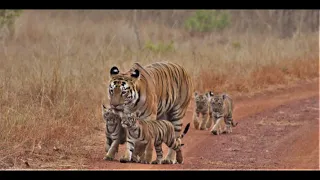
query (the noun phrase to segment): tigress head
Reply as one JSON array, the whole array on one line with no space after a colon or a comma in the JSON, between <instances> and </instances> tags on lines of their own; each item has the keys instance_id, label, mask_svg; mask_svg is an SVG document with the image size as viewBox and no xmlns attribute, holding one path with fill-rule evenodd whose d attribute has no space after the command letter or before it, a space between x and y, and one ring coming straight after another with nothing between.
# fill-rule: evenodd
<instances>
[{"instance_id":1,"label":"tigress head","mask_svg":"<svg viewBox=\"0 0 320 180\"><path fill-rule=\"evenodd\" d=\"M121 123L122 127L126 128L128 127L132 127L136 124L137 118L136 114L125 111L123 112L125 113L121 113Z\"/></svg>"},{"instance_id":2,"label":"tigress head","mask_svg":"<svg viewBox=\"0 0 320 180\"><path fill-rule=\"evenodd\" d=\"M125 73L120 73L119 69L115 66L113 66L110 70L110 76L111 78L109 82L108 93L111 108L117 111L123 111L128 105L133 104L139 99L139 95L137 91L137 84L140 78L140 73L138 69L131 69L129 72Z\"/></svg>"},{"instance_id":3,"label":"tigress head","mask_svg":"<svg viewBox=\"0 0 320 180\"><path fill-rule=\"evenodd\" d=\"M207 109L209 100L210 100L210 92L212 91L205 93L204 94L200 94L197 92L195 92L195 97L196 109L200 111L205 110Z\"/></svg>"},{"instance_id":4,"label":"tigress head","mask_svg":"<svg viewBox=\"0 0 320 180\"><path fill-rule=\"evenodd\" d=\"M121 123L121 117L110 108L106 108L103 104L102 106L102 111L103 119L107 122L105 123L109 126L113 126L119 123L120 121Z\"/></svg>"},{"instance_id":5,"label":"tigress head","mask_svg":"<svg viewBox=\"0 0 320 180\"><path fill-rule=\"evenodd\" d=\"M220 95L213 95L210 100L210 104L213 111L216 112L221 112L223 109L224 100L226 99L226 95L224 94Z\"/></svg>"}]
</instances>

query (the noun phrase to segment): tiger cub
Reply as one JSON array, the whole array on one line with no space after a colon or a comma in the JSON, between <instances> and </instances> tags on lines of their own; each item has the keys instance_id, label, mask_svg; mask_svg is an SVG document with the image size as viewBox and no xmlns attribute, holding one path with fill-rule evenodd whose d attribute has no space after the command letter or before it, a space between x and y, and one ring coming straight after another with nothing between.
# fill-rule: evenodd
<instances>
[{"instance_id":1,"label":"tiger cub","mask_svg":"<svg viewBox=\"0 0 320 180\"><path fill-rule=\"evenodd\" d=\"M118 152L119 144L124 144L126 141L126 133L125 129L121 126L121 117L116 113L111 110L113 109L107 108L103 105L102 106L102 112L103 118L106 122L106 154L104 158L104 160L113 160L115 156L115 153Z\"/></svg>"},{"instance_id":2,"label":"tiger cub","mask_svg":"<svg viewBox=\"0 0 320 180\"><path fill-rule=\"evenodd\" d=\"M183 158L181 148L184 144L182 144L181 140L185 135L188 131L190 124L189 122L183 132L179 137L175 138L175 134L174 125L170 121L164 120L156 120L158 121L150 120L141 120L137 118L136 114L132 113L122 113L121 120L122 118L121 125L125 128L127 128L128 132L127 142L128 147L126 148L130 149L131 154L129 154L129 162L131 157L132 151L136 151L133 153L140 157L140 163L149 164L171 164L174 162L172 161L163 160L162 143L165 143L169 148L173 149L176 153L176 159L179 164L183 163ZM156 152L157 156L156 160L152 161L153 146ZM137 146L145 146L138 152L133 148Z\"/></svg>"},{"instance_id":3,"label":"tiger cub","mask_svg":"<svg viewBox=\"0 0 320 180\"><path fill-rule=\"evenodd\" d=\"M200 94L197 92L195 92L195 109L193 119L195 129L199 129L199 124L200 126L200 130L205 130L210 128L212 124L212 115L209 102L210 98L210 96L209 92L208 92L204 94ZM202 118L201 125L199 119L201 114Z\"/></svg>"},{"instance_id":4,"label":"tiger cub","mask_svg":"<svg viewBox=\"0 0 320 180\"><path fill-rule=\"evenodd\" d=\"M237 122L235 123L233 119L233 111L234 107L233 105L233 101L231 98L228 94L213 94L212 92L208 94L211 96L210 101L210 107L212 112L212 116L214 120L214 125L211 130L211 133L217 135L223 133L231 133L232 131L232 127L236 127L238 123Z\"/></svg>"}]
</instances>

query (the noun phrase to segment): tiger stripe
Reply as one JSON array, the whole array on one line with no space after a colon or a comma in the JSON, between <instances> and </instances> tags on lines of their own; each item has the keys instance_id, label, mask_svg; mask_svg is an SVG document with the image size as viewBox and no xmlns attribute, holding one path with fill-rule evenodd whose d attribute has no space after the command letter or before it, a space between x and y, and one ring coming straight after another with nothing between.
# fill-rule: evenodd
<instances>
[{"instance_id":1,"label":"tiger stripe","mask_svg":"<svg viewBox=\"0 0 320 180\"><path fill-rule=\"evenodd\" d=\"M139 118L146 120L169 120L174 126L175 134L177 137L180 133L183 122L183 118L186 114L187 108L191 101L193 89L191 78L184 68L177 64L169 62L155 62L157 63L150 64L143 67L138 63L134 63L131 69L123 73L114 65L110 70L109 91L108 96L110 100L110 105L114 110L123 112L125 110L131 113L136 113ZM176 159L175 152L173 149L169 149L166 159L175 163ZM127 152L123 158L128 160L128 156L129 152ZM124 88L123 81L129 89Z\"/></svg>"},{"instance_id":2,"label":"tiger stripe","mask_svg":"<svg viewBox=\"0 0 320 180\"><path fill-rule=\"evenodd\" d=\"M140 163L154 163L152 164L171 163L167 161L163 161L163 156L162 143L164 143L170 148L179 153L177 160L179 164L183 162L183 157L181 153L181 148L184 144L181 144L181 140L185 135L188 131L190 122L186 127L184 132L180 136L176 137L174 129L174 125L170 122L166 120L155 121L145 120L138 119L136 115L127 113L121 115L121 125L128 130L127 142L127 147L130 151L129 156L129 161L133 161L131 155L144 154L144 156L140 157ZM145 149L141 149L138 153L135 148L133 152L130 150L134 149L136 143L143 144L145 145ZM152 161L152 156L153 146L155 149L157 157L156 160Z\"/></svg>"},{"instance_id":3,"label":"tiger stripe","mask_svg":"<svg viewBox=\"0 0 320 180\"><path fill-rule=\"evenodd\" d=\"M214 120L215 124L211 129L211 133L215 134L219 134L224 132L228 133L232 133L232 127L236 127L238 123L233 121L233 111L234 107L232 98L228 95L228 94L225 93L221 94L210 94L211 98L210 99L210 107L212 112L212 116ZM226 129L222 130L221 129L222 126L226 125ZM222 121L221 119L223 119L223 123Z\"/></svg>"},{"instance_id":4,"label":"tiger stripe","mask_svg":"<svg viewBox=\"0 0 320 180\"><path fill-rule=\"evenodd\" d=\"M106 122L106 132L105 130L106 136L106 154L104 158L106 160L113 160L115 156L115 153L118 152L119 144L124 144L126 141L126 133L125 129L121 126L121 119L119 115L115 113L109 108L106 108L103 104L102 106L102 114L103 118Z\"/></svg>"},{"instance_id":5,"label":"tiger stripe","mask_svg":"<svg viewBox=\"0 0 320 180\"><path fill-rule=\"evenodd\" d=\"M210 128L212 124L212 116L210 106L210 102L209 104L210 98L210 93L212 93L211 90L210 92L204 93L203 94L196 92L194 93L195 101L195 107L193 117L194 128L196 129L205 130ZM202 116L202 121L199 120L200 116Z\"/></svg>"}]
</instances>

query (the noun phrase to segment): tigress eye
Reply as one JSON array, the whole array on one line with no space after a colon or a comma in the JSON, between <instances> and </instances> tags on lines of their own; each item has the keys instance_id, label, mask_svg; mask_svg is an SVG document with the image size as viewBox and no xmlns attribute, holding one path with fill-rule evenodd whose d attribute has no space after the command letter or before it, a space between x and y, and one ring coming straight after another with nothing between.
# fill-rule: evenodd
<instances>
[{"instance_id":1,"label":"tigress eye","mask_svg":"<svg viewBox=\"0 0 320 180\"><path fill-rule=\"evenodd\" d=\"M113 89L111 89L109 90L112 95L113 93Z\"/></svg>"},{"instance_id":2,"label":"tigress eye","mask_svg":"<svg viewBox=\"0 0 320 180\"><path fill-rule=\"evenodd\" d=\"M124 95L128 92L126 91L122 91L121 94Z\"/></svg>"}]
</instances>

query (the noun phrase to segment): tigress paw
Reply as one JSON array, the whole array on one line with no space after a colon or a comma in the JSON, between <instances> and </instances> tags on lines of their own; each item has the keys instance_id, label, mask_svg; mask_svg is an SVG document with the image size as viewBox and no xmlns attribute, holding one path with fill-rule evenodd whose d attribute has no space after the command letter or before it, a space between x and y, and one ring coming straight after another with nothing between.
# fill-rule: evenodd
<instances>
[{"instance_id":1,"label":"tigress paw","mask_svg":"<svg viewBox=\"0 0 320 180\"><path fill-rule=\"evenodd\" d=\"M210 132L214 135L219 135L219 132L216 130L214 130Z\"/></svg>"},{"instance_id":2,"label":"tigress paw","mask_svg":"<svg viewBox=\"0 0 320 180\"><path fill-rule=\"evenodd\" d=\"M176 161L175 165L176 164L183 164L183 160L181 161Z\"/></svg>"},{"instance_id":3,"label":"tigress paw","mask_svg":"<svg viewBox=\"0 0 320 180\"><path fill-rule=\"evenodd\" d=\"M120 162L122 163L125 163L130 162L130 159L125 157L120 158Z\"/></svg>"},{"instance_id":4,"label":"tigress paw","mask_svg":"<svg viewBox=\"0 0 320 180\"><path fill-rule=\"evenodd\" d=\"M166 159L162 161L162 164L174 164L174 162L173 161L169 159Z\"/></svg>"},{"instance_id":5,"label":"tigress paw","mask_svg":"<svg viewBox=\"0 0 320 180\"><path fill-rule=\"evenodd\" d=\"M183 158L177 158L175 165L176 164L183 164Z\"/></svg>"},{"instance_id":6,"label":"tigress paw","mask_svg":"<svg viewBox=\"0 0 320 180\"><path fill-rule=\"evenodd\" d=\"M201 127L200 130L209 130L205 127Z\"/></svg>"},{"instance_id":7,"label":"tigress paw","mask_svg":"<svg viewBox=\"0 0 320 180\"><path fill-rule=\"evenodd\" d=\"M162 161L160 160L156 160L152 161L152 164L162 164Z\"/></svg>"},{"instance_id":8,"label":"tigress paw","mask_svg":"<svg viewBox=\"0 0 320 180\"><path fill-rule=\"evenodd\" d=\"M140 163L145 164L151 164L151 162L145 160L141 160L143 161L140 161Z\"/></svg>"},{"instance_id":9,"label":"tigress paw","mask_svg":"<svg viewBox=\"0 0 320 180\"><path fill-rule=\"evenodd\" d=\"M131 162L134 163L140 163L140 160L136 159L132 159Z\"/></svg>"},{"instance_id":10,"label":"tigress paw","mask_svg":"<svg viewBox=\"0 0 320 180\"><path fill-rule=\"evenodd\" d=\"M182 164L183 163L183 159L184 159L182 154L181 149L180 151L176 151L176 164Z\"/></svg>"},{"instance_id":11,"label":"tigress paw","mask_svg":"<svg viewBox=\"0 0 320 180\"><path fill-rule=\"evenodd\" d=\"M114 159L115 158L109 155L106 155L103 159L107 161L113 161Z\"/></svg>"}]
</instances>

